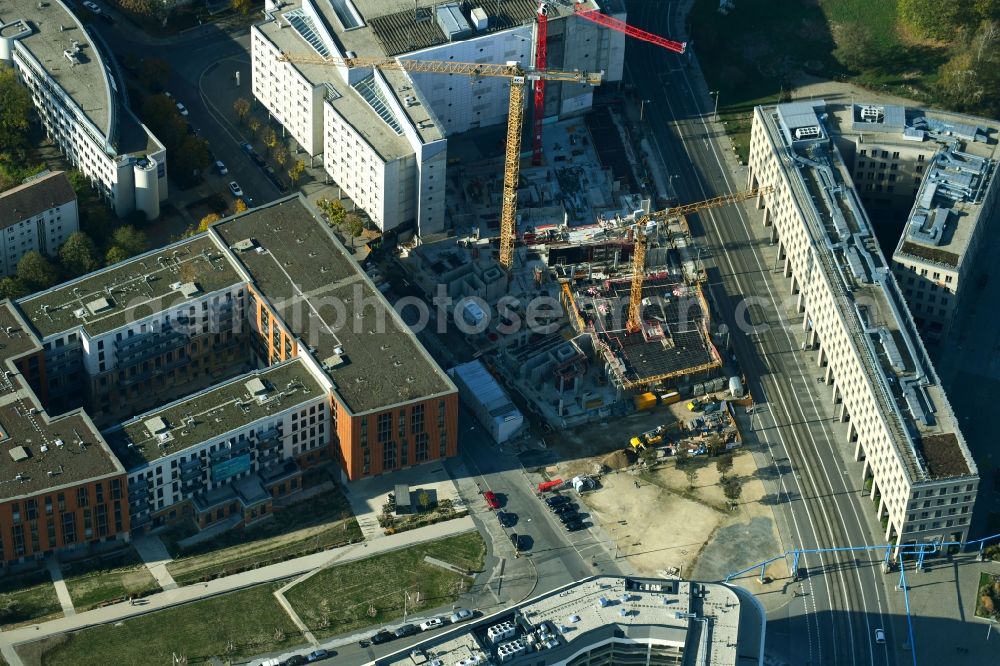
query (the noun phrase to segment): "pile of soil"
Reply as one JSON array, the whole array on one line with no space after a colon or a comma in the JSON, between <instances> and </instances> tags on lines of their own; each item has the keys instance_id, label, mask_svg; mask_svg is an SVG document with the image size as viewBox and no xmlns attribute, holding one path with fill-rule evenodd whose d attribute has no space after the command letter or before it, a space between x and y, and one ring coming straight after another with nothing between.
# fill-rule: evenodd
<instances>
[{"instance_id":1,"label":"pile of soil","mask_svg":"<svg viewBox=\"0 0 1000 666\"><path fill-rule=\"evenodd\" d=\"M608 469L619 470L626 468L630 465L630 459L626 452L622 450L616 450L603 458L601 462L604 467Z\"/></svg>"}]
</instances>

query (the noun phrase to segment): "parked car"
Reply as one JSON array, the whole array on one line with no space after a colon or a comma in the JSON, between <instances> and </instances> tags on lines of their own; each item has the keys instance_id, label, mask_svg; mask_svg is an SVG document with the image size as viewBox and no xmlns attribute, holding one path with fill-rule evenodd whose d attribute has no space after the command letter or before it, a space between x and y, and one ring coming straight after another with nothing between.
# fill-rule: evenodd
<instances>
[{"instance_id":1,"label":"parked car","mask_svg":"<svg viewBox=\"0 0 1000 666\"><path fill-rule=\"evenodd\" d=\"M371 644L378 645L386 643L391 641L395 639L395 635L387 630L381 630L373 635L370 640Z\"/></svg>"},{"instance_id":2,"label":"parked car","mask_svg":"<svg viewBox=\"0 0 1000 666\"><path fill-rule=\"evenodd\" d=\"M358 643L359 647L363 648L367 648L371 646L371 644L372 644L370 639L361 639Z\"/></svg>"},{"instance_id":3,"label":"parked car","mask_svg":"<svg viewBox=\"0 0 1000 666\"><path fill-rule=\"evenodd\" d=\"M412 624L404 624L395 630L394 634L397 638L401 638L414 635L418 633L419 629L416 625Z\"/></svg>"},{"instance_id":4,"label":"parked car","mask_svg":"<svg viewBox=\"0 0 1000 666\"><path fill-rule=\"evenodd\" d=\"M93 2L87 0L82 3L84 7L93 13L98 15L102 13L102 9Z\"/></svg>"},{"instance_id":5,"label":"parked car","mask_svg":"<svg viewBox=\"0 0 1000 666\"><path fill-rule=\"evenodd\" d=\"M287 659L282 662L282 666L303 666L309 662L306 657L302 655L293 655Z\"/></svg>"},{"instance_id":6,"label":"parked car","mask_svg":"<svg viewBox=\"0 0 1000 666\"><path fill-rule=\"evenodd\" d=\"M554 514L558 515L575 511L577 507L575 503L563 503L551 509Z\"/></svg>"},{"instance_id":7,"label":"parked car","mask_svg":"<svg viewBox=\"0 0 1000 666\"><path fill-rule=\"evenodd\" d=\"M498 511L497 514L498 521L502 527L509 528L514 526L517 522L518 518L516 514L509 512Z\"/></svg>"},{"instance_id":8,"label":"parked car","mask_svg":"<svg viewBox=\"0 0 1000 666\"><path fill-rule=\"evenodd\" d=\"M420 624L419 627L421 631L426 631L434 629L443 626L443 621L440 617L435 617L427 620Z\"/></svg>"},{"instance_id":9,"label":"parked car","mask_svg":"<svg viewBox=\"0 0 1000 666\"><path fill-rule=\"evenodd\" d=\"M176 107L180 115L187 117L189 113L185 106L181 102L176 102Z\"/></svg>"},{"instance_id":10,"label":"parked car","mask_svg":"<svg viewBox=\"0 0 1000 666\"><path fill-rule=\"evenodd\" d=\"M558 506L566 503L570 501L569 497L562 495L553 495L545 500L545 502L550 508Z\"/></svg>"},{"instance_id":11,"label":"parked car","mask_svg":"<svg viewBox=\"0 0 1000 666\"><path fill-rule=\"evenodd\" d=\"M495 494L491 491L485 491L483 496L489 508L494 510L499 508L500 504Z\"/></svg>"},{"instance_id":12,"label":"parked car","mask_svg":"<svg viewBox=\"0 0 1000 666\"><path fill-rule=\"evenodd\" d=\"M239 184L235 181L231 181L229 184L229 188L234 197L243 197L244 193Z\"/></svg>"},{"instance_id":13,"label":"parked car","mask_svg":"<svg viewBox=\"0 0 1000 666\"><path fill-rule=\"evenodd\" d=\"M228 175L228 169L222 161L216 159L215 166L217 170L220 175Z\"/></svg>"},{"instance_id":14,"label":"parked car","mask_svg":"<svg viewBox=\"0 0 1000 666\"><path fill-rule=\"evenodd\" d=\"M875 631L875 640L876 644L880 644L881 645L886 643L886 635L885 630L881 628L877 628Z\"/></svg>"},{"instance_id":15,"label":"parked car","mask_svg":"<svg viewBox=\"0 0 1000 666\"><path fill-rule=\"evenodd\" d=\"M246 142L240 144L241 148L249 155L255 154L255 151L251 144Z\"/></svg>"},{"instance_id":16,"label":"parked car","mask_svg":"<svg viewBox=\"0 0 1000 666\"><path fill-rule=\"evenodd\" d=\"M330 651L323 649L317 649L309 654L307 657L307 661L310 663L324 659L334 656L335 653L331 653Z\"/></svg>"},{"instance_id":17,"label":"parked car","mask_svg":"<svg viewBox=\"0 0 1000 666\"><path fill-rule=\"evenodd\" d=\"M579 514L575 511L571 511L569 512L565 512L558 515L559 520L564 524L571 522L578 521L580 518Z\"/></svg>"},{"instance_id":18,"label":"parked car","mask_svg":"<svg viewBox=\"0 0 1000 666\"><path fill-rule=\"evenodd\" d=\"M450 622L453 624L462 622L470 619L474 616L473 611L466 609L457 609L450 617Z\"/></svg>"},{"instance_id":19,"label":"parked car","mask_svg":"<svg viewBox=\"0 0 1000 666\"><path fill-rule=\"evenodd\" d=\"M581 521L577 519L570 522L565 523L564 527L567 532L572 532L579 531L585 528L585 524Z\"/></svg>"}]
</instances>

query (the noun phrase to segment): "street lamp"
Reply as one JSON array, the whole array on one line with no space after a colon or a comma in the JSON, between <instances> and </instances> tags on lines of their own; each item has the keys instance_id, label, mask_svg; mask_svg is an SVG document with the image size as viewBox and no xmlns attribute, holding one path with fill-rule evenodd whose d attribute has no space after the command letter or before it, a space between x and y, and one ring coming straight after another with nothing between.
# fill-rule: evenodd
<instances>
[{"instance_id":1,"label":"street lamp","mask_svg":"<svg viewBox=\"0 0 1000 666\"><path fill-rule=\"evenodd\" d=\"M713 120L717 122L718 120L718 114L717 114L719 98L719 91L717 90L715 91L710 91L709 94L715 96L715 101L713 115Z\"/></svg>"},{"instance_id":2,"label":"street lamp","mask_svg":"<svg viewBox=\"0 0 1000 666\"><path fill-rule=\"evenodd\" d=\"M644 105L647 103L651 103L651 100L647 99L642 99L640 103L640 119L639 117L640 124L643 120L644 116Z\"/></svg>"}]
</instances>

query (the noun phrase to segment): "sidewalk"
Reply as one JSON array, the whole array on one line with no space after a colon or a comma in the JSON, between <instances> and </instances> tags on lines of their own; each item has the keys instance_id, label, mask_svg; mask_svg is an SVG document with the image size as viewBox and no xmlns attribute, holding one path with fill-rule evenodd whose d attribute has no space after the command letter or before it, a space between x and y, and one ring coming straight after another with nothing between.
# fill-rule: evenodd
<instances>
[{"instance_id":1,"label":"sidewalk","mask_svg":"<svg viewBox=\"0 0 1000 666\"><path fill-rule=\"evenodd\" d=\"M474 530L475 526L471 518L465 517L385 537L374 544L361 543L310 555L211 581L207 583L176 588L146 597L146 602L140 606L122 603L96 609L36 625L32 625L0 633L0 648L4 644L15 645L100 624L109 623L263 583L280 580L303 574L334 561L348 562L399 549L415 544L451 536Z\"/></svg>"},{"instance_id":2,"label":"sidewalk","mask_svg":"<svg viewBox=\"0 0 1000 666\"><path fill-rule=\"evenodd\" d=\"M176 589L178 586L165 566L173 559L158 536L151 536L144 536L134 540L133 545L145 564L150 573L164 591Z\"/></svg>"},{"instance_id":3,"label":"sidewalk","mask_svg":"<svg viewBox=\"0 0 1000 666\"><path fill-rule=\"evenodd\" d=\"M45 560L46 566L50 574L59 601L65 616L73 616L76 612L74 607L57 560L54 556L48 556Z\"/></svg>"}]
</instances>

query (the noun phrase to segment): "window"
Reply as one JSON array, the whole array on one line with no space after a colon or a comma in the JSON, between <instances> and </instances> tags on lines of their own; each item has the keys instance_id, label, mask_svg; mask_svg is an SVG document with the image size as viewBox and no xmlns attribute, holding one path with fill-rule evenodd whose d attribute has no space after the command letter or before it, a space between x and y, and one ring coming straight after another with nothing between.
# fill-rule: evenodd
<instances>
[{"instance_id":1,"label":"window","mask_svg":"<svg viewBox=\"0 0 1000 666\"><path fill-rule=\"evenodd\" d=\"M389 413L383 413L378 415L377 420L377 443L384 443L388 441L391 435L392 421L392 415L390 411Z\"/></svg>"},{"instance_id":2,"label":"window","mask_svg":"<svg viewBox=\"0 0 1000 666\"><path fill-rule=\"evenodd\" d=\"M395 442L385 442L383 446L383 459L382 464L383 470L394 470L397 464L396 455L397 455Z\"/></svg>"}]
</instances>

